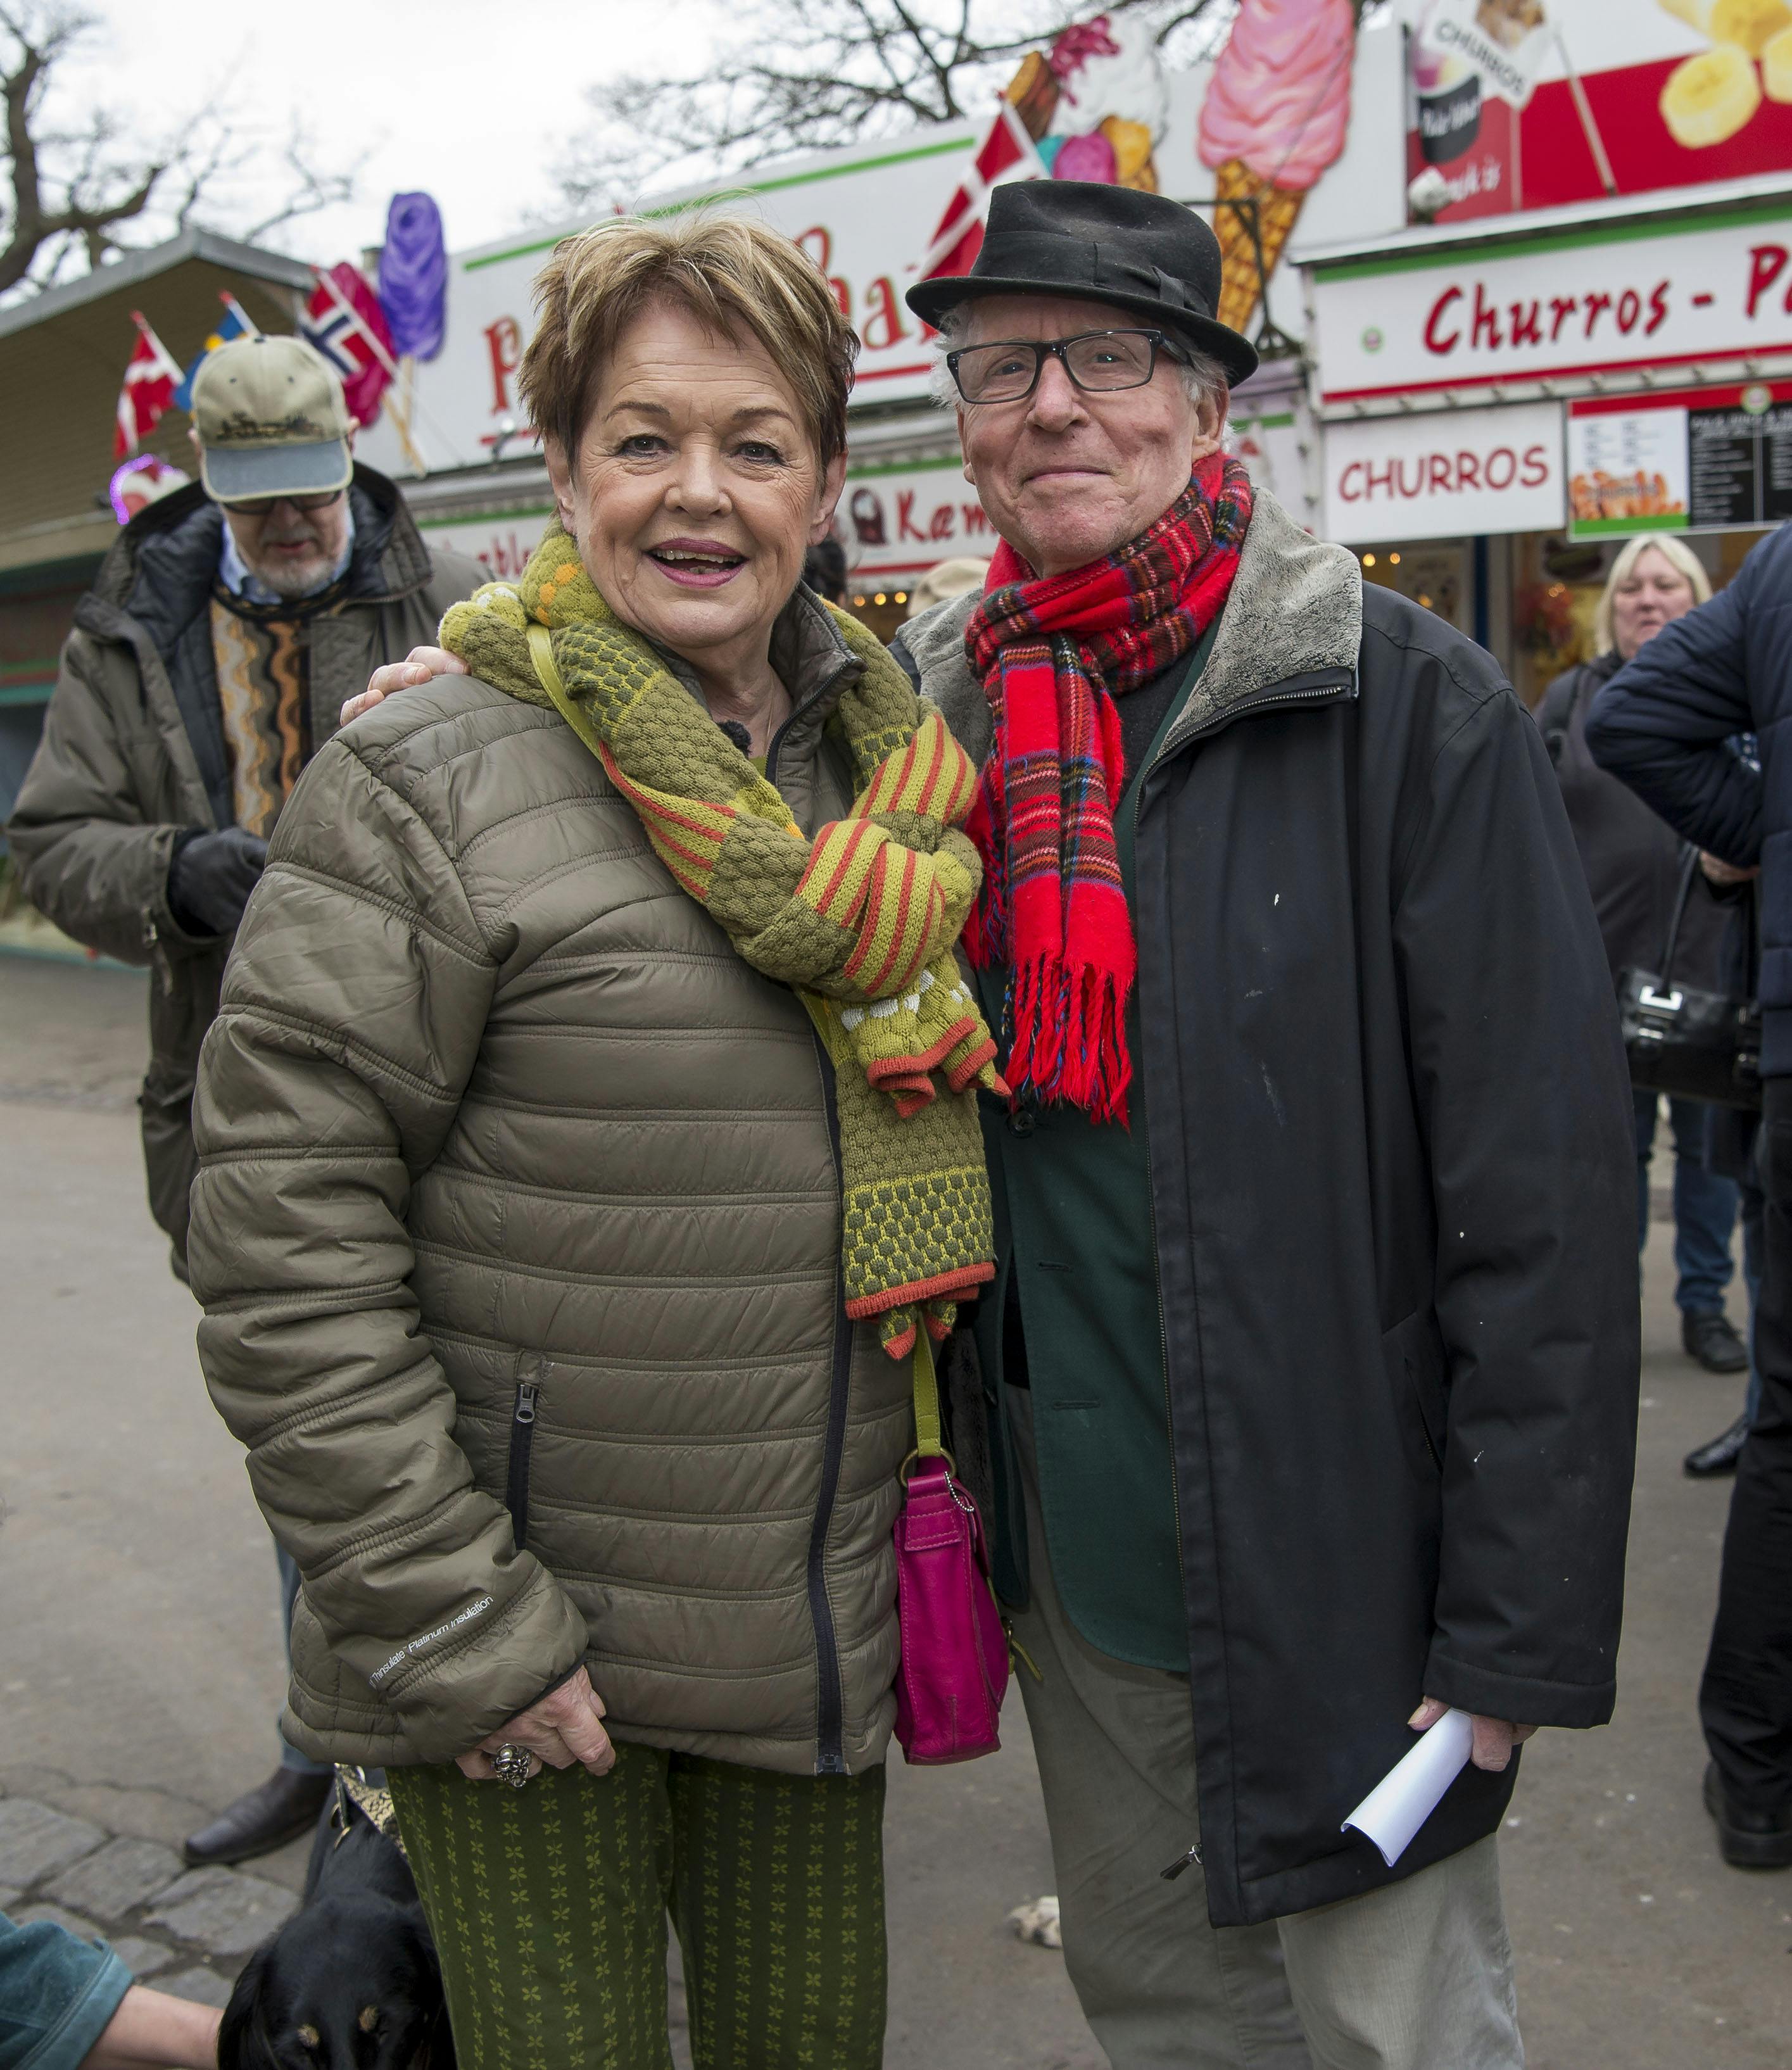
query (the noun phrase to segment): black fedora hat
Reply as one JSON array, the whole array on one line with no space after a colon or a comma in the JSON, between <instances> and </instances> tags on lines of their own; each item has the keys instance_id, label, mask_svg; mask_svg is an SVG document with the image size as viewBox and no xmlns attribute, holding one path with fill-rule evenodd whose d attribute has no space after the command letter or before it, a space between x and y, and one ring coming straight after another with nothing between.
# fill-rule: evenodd
<instances>
[{"instance_id":1,"label":"black fedora hat","mask_svg":"<svg viewBox=\"0 0 1792 2070\"><path fill-rule=\"evenodd\" d=\"M1154 325L1185 339L1221 364L1234 385L1248 378L1258 366L1257 351L1242 335L1215 320L1222 284L1221 248L1211 229L1193 211L1165 197L1112 185L1042 179L1007 182L992 190L984 239L969 274L927 280L906 291L907 306L931 324L967 299L996 293L1033 292L1086 297L1149 317Z\"/></svg>"}]
</instances>

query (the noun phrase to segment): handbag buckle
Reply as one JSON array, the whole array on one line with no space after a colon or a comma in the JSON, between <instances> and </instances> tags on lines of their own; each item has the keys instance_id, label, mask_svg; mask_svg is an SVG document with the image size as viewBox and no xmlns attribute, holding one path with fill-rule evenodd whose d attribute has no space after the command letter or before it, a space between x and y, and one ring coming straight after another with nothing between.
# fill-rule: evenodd
<instances>
[{"instance_id":1,"label":"handbag buckle","mask_svg":"<svg viewBox=\"0 0 1792 2070\"><path fill-rule=\"evenodd\" d=\"M1679 1012L1683 1003L1683 994L1678 988L1665 994L1656 990L1652 984L1645 984L1639 992L1639 1002L1640 1008L1672 1013Z\"/></svg>"}]
</instances>

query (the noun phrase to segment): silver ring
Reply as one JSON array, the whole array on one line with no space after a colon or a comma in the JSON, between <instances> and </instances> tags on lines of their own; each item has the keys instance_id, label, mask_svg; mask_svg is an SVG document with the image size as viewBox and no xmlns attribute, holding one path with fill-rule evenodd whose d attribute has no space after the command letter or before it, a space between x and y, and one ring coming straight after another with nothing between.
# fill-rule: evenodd
<instances>
[{"instance_id":1,"label":"silver ring","mask_svg":"<svg viewBox=\"0 0 1792 2070\"><path fill-rule=\"evenodd\" d=\"M515 1789L523 1789L531 1778L531 1757L526 1749L506 1742L494 1753L489 1755L494 1778Z\"/></svg>"}]
</instances>

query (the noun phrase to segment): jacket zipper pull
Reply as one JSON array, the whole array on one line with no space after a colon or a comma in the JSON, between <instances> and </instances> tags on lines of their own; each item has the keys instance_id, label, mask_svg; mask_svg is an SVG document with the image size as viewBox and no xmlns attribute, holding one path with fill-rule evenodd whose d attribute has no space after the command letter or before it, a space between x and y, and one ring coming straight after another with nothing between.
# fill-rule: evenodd
<instances>
[{"instance_id":1,"label":"jacket zipper pull","mask_svg":"<svg viewBox=\"0 0 1792 2070\"><path fill-rule=\"evenodd\" d=\"M1175 1880L1192 1866L1201 1865L1203 1859L1201 1842L1197 1839L1184 1854L1160 1872L1163 1880Z\"/></svg>"},{"instance_id":2,"label":"jacket zipper pull","mask_svg":"<svg viewBox=\"0 0 1792 2070\"><path fill-rule=\"evenodd\" d=\"M522 1380L518 1384L513 1413L513 1422L519 1426L533 1425L536 1420L536 1405L539 1390L537 1383Z\"/></svg>"}]
</instances>

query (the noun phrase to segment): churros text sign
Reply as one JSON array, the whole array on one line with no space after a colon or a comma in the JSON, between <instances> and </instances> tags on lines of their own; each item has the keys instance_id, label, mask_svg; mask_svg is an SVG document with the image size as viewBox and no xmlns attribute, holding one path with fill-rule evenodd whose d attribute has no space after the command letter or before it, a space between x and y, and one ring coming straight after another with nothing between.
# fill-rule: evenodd
<instances>
[{"instance_id":1,"label":"churros text sign","mask_svg":"<svg viewBox=\"0 0 1792 2070\"><path fill-rule=\"evenodd\" d=\"M1342 543L1356 543L1553 530L1563 523L1565 497L1561 405L1532 405L1335 422L1325 427L1325 535Z\"/></svg>"},{"instance_id":2,"label":"churros text sign","mask_svg":"<svg viewBox=\"0 0 1792 2070\"><path fill-rule=\"evenodd\" d=\"M1314 284L1322 400L1328 407L1385 396L1467 390L1499 384L1792 351L1792 198L1760 210L1690 217L1684 230L1605 223L1593 229L1552 234L1485 249L1415 252L1315 268Z\"/></svg>"}]
</instances>

